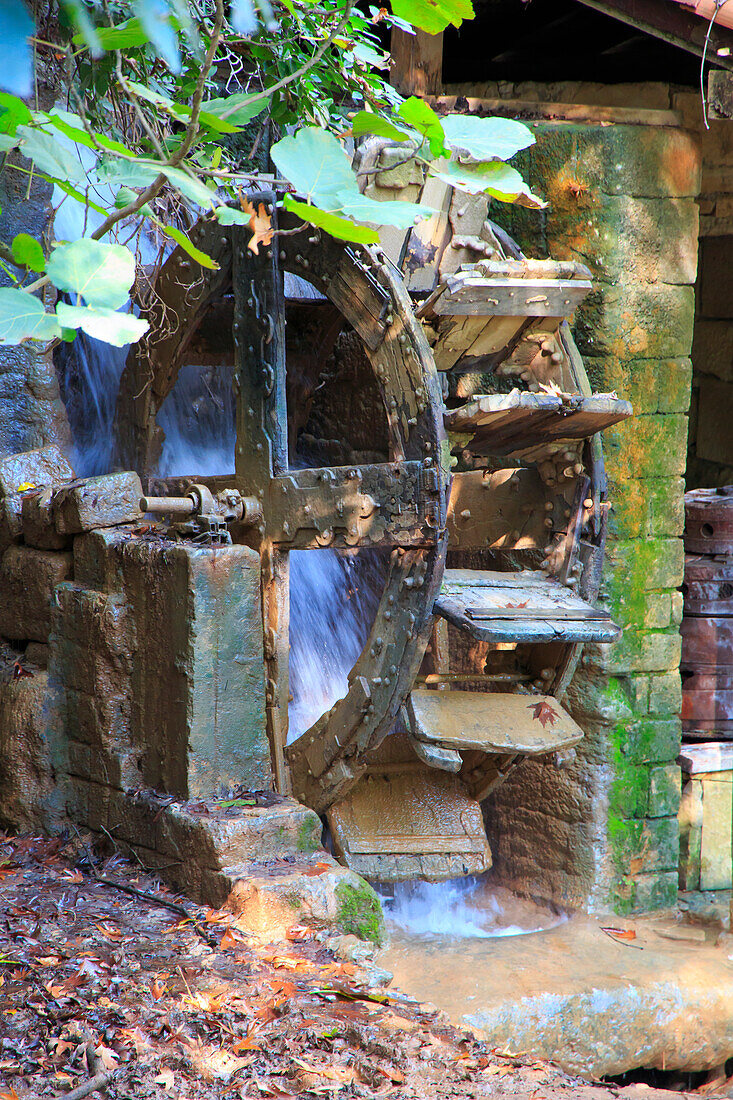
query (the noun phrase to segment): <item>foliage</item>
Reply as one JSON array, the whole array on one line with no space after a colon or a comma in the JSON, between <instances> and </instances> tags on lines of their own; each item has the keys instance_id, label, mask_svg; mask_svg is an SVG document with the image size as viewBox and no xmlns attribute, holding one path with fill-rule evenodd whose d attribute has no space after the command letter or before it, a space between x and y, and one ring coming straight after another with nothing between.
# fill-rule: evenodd
<instances>
[{"instance_id":1,"label":"foliage","mask_svg":"<svg viewBox=\"0 0 733 1100\"><path fill-rule=\"evenodd\" d=\"M42 177L55 184L55 203L81 204L84 229L81 239L70 243L56 239L53 219L42 242L24 233L0 245L0 264L15 287L0 291L0 342L71 337L78 328L116 345L141 337L147 325L124 312L135 277L135 260L179 245L199 265L215 269L216 263L193 243L188 231L203 211L213 213L223 225L249 225L253 249L273 238L268 212L249 203L249 192L278 187L282 204L304 220L342 239L358 243L376 242L381 224L407 228L432 211L411 203L375 201L364 194L352 164L353 143L373 133L399 145L424 170L466 191L533 206L542 205L506 161L534 140L527 127L507 119L440 118L427 103L413 97L403 101L384 79L388 60L380 41L380 29L395 26L410 32L413 25L434 33L473 15L470 0L393 0L393 13L372 6L367 14L355 8L352 0L235 0L226 8L221 0L59 0L57 42L35 40L33 23L22 0L0 0L0 29L4 37L0 100L0 151L6 154L5 169ZM32 101L29 37L57 63L66 105L43 111ZM41 317L37 292L49 284L72 298ZM268 172L268 153L283 180Z\"/></svg>"}]
</instances>

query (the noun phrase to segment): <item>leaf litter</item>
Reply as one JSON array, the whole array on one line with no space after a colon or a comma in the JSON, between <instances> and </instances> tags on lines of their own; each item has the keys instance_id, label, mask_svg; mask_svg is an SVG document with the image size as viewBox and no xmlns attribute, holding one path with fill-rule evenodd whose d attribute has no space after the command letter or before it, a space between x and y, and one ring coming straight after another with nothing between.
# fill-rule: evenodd
<instances>
[{"instance_id":1,"label":"leaf litter","mask_svg":"<svg viewBox=\"0 0 733 1100\"><path fill-rule=\"evenodd\" d=\"M559 1100L609 1100L625 1090L594 1087L567 1076L555 1066L496 1051L450 1025L442 1014L374 981L374 973L342 960L328 948L339 941L304 924L295 925L286 941L263 945L226 910L210 910L175 896L155 878L117 856L91 865L89 846L78 839L0 836L0 1100L59 1098L100 1075L107 1100L329 1097L449 1098L490 1097ZM160 905L108 887L115 879L159 900ZM182 921L166 904L188 911L191 919ZM213 943L197 933L204 925L212 932Z\"/></svg>"}]
</instances>

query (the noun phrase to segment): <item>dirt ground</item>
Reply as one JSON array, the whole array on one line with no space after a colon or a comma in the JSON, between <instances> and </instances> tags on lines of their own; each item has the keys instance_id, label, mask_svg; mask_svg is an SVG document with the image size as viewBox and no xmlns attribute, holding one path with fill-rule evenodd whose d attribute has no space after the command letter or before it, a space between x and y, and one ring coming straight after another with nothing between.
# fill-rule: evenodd
<instances>
[{"instance_id":1,"label":"dirt ground","mask_svg":"<svg viewBox=\"0 0 733 1100\"><path fill-rule=\"evenodd\" d=\"M640 1085L620 1087L591 1084L569 1077L552 1065L497 1051L454 1028L434 1009L375 982L375 973L337 956L328 946L350 946L306 927L293 927L286 942L265 945L251 937L226 910L209 911L173 894L147 873L117 856L104 860L79 836L69 840L0 836L0 1100L83 1095L85 1085L99 1085L108 1100L155 1097L164 1100L308 1096L427 1098L510 1096L525 1100L634 1100L681 1097Z\"/></svg>"}]
</instances>

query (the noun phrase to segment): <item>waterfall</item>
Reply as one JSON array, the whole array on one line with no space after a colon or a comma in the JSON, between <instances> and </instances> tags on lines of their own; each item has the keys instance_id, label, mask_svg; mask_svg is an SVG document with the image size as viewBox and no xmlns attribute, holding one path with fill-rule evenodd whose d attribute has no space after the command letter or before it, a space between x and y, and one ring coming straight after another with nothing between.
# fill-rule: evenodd
<instances>
[{"instance_id":1,"label":"waterfall","mask_svg":"<svg viewBox=\"0 0 733 1100\"><path fill-rule=\"evenodd\" d=\"M379 582L385 566L379 553L322 549L291 553L290 684L291 692L289 740L293 740L348 691L348 673L367 639L379 599ZM184 364L157 417L165 437L157 474L164 476L192 474L208 476L233 472L235 464L235 403L229 366L202 367ZM60 383L73 436L72 463L80 477L110 472L114 458L114 419L119 386L129 347L118 349L80 333L72 344L63 344L57 354ZM58 239L75 240L84 232L81 207L66 201L56 216L55 232ZM286 293L291 297L307 298L317 296L310 284L286 275Z\"/></svg>"}]
</instances>

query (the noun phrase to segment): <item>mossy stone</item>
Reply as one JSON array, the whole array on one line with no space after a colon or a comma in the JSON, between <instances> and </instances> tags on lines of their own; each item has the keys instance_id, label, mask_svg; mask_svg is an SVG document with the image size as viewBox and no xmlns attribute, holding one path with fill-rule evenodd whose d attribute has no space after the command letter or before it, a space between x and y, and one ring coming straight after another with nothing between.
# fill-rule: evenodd
<instances>
[{"instance_id":1,"label":"mossy stone","mask_svg":"<svg viewBox=\"0 0 733 1100\"><path fill-rule=\"evenodd\" d=\"M384 918L380 902L374 890L366 881L362 880L361 885L354 886L345 881L336 887L335 893L338 905L337 918L337 925L345 934L352 934L363 940L370 940L380 945L384 940Z\"/></svg>"}]
</instances>

